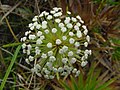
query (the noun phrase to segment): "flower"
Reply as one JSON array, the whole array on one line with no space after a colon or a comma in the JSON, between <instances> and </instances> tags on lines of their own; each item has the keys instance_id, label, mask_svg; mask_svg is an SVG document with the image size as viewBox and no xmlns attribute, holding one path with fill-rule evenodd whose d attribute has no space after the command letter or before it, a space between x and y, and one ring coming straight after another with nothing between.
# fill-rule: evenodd
<instances>
[{"instance_id":1,"label":"flower","mask_svg":"<svg viewBox=\"0 0 120 90\"><path fill-rule=\"evenodd\" d=\"M52 33L56 33L57 31L56 27L55 29L54 27L52 30Z\"/></svg>"},{"instance_id":2,"label":"flower","mask_svg":"<svg viewBox=\"0 0 120 90\"><path fill-rule=\"evenodd\" d=\"M57 39L56 42L57 45L59 45L63 42L59 39Z\"/></svg>"},{"instance_id":3,"label":"flower","mask_svg":"<svg viewBox=\"0 0 120 90\"><path fill-rule=\"evenodd\" d=\"M67 38L68 37L64 36L63 35L62 40L66 40Z\"/></svg>"},{"instance_id":4,"label":"flower","mask_svg":"<svg viewBox=\"0 0 120 90\"><path fill-rule=\"evenodd\" d=\"M85 65L89 62L85 61L82 61L81 64L82 67L87 66Z\"/></svg>"},{"instance_id":5,"label":"flower","mask_svg":"<svg viewBox=\"0 0 120 90\"><path fill-rule=\"evenodd\" d=\"M51 20L53 18L52 15L48 15L47 18L49 20Z\"/></svg>"},{"instance_id":6,"label":"flower","mask_svg":"<svg viewBox=\"0 0 120 90\"><path fill-rule=\"evenodd\" d=\"M88 57L92 54L92 51L87 49L88 45L88 44L90 41L90 37L88 34L88 30L81 17L78 15L75 17L74 18L70 11L67 11L67 15L63 17L63 13L61 8L54 7L50 12L43 11L40 15L36 16L32 19L32 21L28 26L28 28L31 30L26 31L24 35L20 40L22 43L22 50L25 57L25 62L31 66L31 72L36 74L37 76L42 77L46 79L53 79L57 77L63 78L61 77L66 77L71 74L72 74L76 77L80 74L79 67L80 66L76 67L75 68L76 64L79 65L82 67L83 67L88 63L87 61ZM76 63L81 63L79 64Z\"/></svg>"},{"instance_id":7,"label":"flower","mask_svg":"<svg viewBox=\"0 0 120 90\"><path fill-rule=\"evenodd\" d=\"M48 48L52 48L52 43L49 42L47 45Z\"/></svg>"},{"instance_id":8,"label":"flower","mask_svg":"<svg viewBox=\"0 0 120 90\"><path fill-rule=\"evenodd\" d=\"M70 44L72 44L76 41L75 40L74 38L70 38L69 41Z\"/></svg>"}]
</instances>

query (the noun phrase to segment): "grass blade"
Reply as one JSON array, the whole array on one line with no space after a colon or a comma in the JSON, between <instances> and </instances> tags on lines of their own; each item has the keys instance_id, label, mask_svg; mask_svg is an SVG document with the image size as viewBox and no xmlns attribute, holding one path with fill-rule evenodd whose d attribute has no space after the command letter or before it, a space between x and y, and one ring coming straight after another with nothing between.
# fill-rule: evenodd
<instances>
[{"instance_id":1,"label":"grass blade","mask_svg":"<svg viewBox=\"0 0 120 90\"><path fill-rule=\"evenodd\" d=\"M14 65L16 58L17 60L17 55L18 55L20 48L21 50L21 45L19 45L16 50L13 57L9 66L3 79L3 82L1 83L0 90L3 90L4 87L7 79L9 75L13 65Z\"/></svg>"}]
</instances>

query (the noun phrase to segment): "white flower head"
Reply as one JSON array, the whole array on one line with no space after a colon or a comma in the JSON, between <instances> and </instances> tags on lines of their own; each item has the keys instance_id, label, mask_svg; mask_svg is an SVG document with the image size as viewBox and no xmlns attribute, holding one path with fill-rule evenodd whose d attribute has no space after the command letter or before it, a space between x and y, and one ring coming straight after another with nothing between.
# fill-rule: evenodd
<instances>
[{"instance_id":1,"label":"white flower head","mask_svg":"<svg viewBox=\"0 0 120 90\"><path fill-rule=\"evenodd\" d=\"M56 78L57 75L55 74L57 73L59 77L63 76L65 77L71 74L75 76L75 77L79 76L80 72L78 69L78 67L75 68L76 65L74 64L80 63L83 68L88 62L87 61L88 57L92 54L91 50L88 50L87 48L90 41L90 37L88 34L88 30L82 19L79 15L75 17L70 13L72 12L67 11L67 15L63 15L62 9L57 7L50 11L51 12L44 11L39 15L34 17L31 22L33 22L28 25L29 30L25 32L24 36L23 36L20 41L24 44L22 44L22 50L24 55L25 53L26 57L25 62L32 66L31 72L35 74L40 77L44 77L46 79L52 79Z\"/></svg>"}]
</instances>

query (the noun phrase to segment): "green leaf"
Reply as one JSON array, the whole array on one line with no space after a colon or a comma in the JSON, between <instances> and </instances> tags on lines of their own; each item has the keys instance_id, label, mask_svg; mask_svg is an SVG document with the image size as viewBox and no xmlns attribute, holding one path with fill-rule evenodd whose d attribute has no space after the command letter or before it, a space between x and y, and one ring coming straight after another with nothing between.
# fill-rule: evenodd
<instances>
[{"instance_id":1,"label":"green leaf","mask_svg":"<svg viewBox=\"0 0 120 90\"><path fill-rule=\"evenodd\" d=\"M14 64L16 59L17 59L18 54L21 48L21 45L19 45L16 50L13 57L12 58L11 62L9 66L3 79L3 82L1 83L0 90L3 90L4 87L7 79L9 75Z\"/></svg>"},{"instance_id":2,"label":"green leaf","mask_svg":"<svg viewBox=\"0 0 120 90\"><path fill-rule=\"evenodd\" d=\"M72 87L75 89L73 90L78 90L78 86L74 78L72 76L70 77L72 82Z\"/></svg>"}]
</instances>

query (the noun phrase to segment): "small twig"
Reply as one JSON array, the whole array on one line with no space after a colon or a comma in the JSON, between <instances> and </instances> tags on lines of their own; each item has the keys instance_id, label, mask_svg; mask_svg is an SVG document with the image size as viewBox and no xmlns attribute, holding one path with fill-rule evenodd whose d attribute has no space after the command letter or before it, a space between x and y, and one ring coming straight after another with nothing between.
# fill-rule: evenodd
<instances>
[{"instance_id":1,"label":"small twig","mask_svg":"<svg viewBox=\"0 0 120 90\"><path fill-rule=\"evenodd\" d=\"M40 14L40 12L38 4L38 0L35 0L35 4L38 14Z\"/></svg>"},{"instance_id":2,"label":"small twig","mask_svg":"<svg viewBox=\"0 0 120 90\"><path fill-rule=\"evenodd\" d=\"M3 20L3 19L7 18L5 17L7 16L17 7L23 2L21 1L19 2L12 8L10 9L12 10L10 10L4 15L0 21L0 24Z\"/></svg>"},{"instance_id":3,"label":"small twig","mask_svg":"<svg viewBox=\"0 0 120 90\"><path fill-rule=\"evenodd\" d=\"M13 31L9 23L7 18L5 16L5 19L10 31L16 41L19 42L19 41Z\"/></svg>"}]
</instances>

